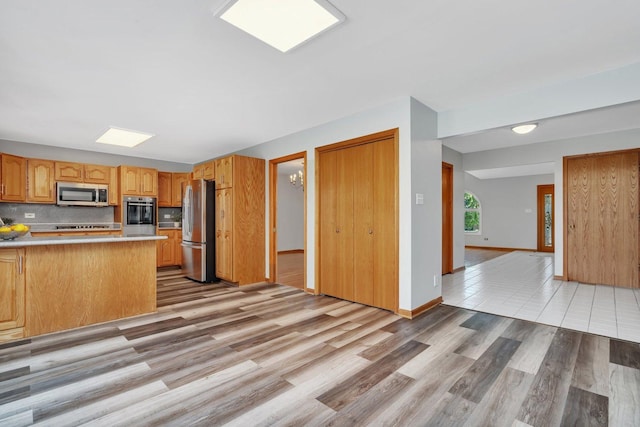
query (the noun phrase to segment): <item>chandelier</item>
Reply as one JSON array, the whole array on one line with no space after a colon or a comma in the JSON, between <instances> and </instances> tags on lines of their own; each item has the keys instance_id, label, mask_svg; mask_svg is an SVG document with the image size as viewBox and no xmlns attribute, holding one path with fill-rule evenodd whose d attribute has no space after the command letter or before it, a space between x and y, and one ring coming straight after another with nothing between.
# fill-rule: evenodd
<instances>
[{"instance_id":1,"label":"chandelier","mask_svg":"<svg viewBox=\"0 0 640 427\"><path fill-rule=\"evenodd\" d=\"M297 173L291 174L289 178L291 183L294 187L298 187L304 190L304 182L303 173L300 169Z\"/></svg>"}]
</instances>

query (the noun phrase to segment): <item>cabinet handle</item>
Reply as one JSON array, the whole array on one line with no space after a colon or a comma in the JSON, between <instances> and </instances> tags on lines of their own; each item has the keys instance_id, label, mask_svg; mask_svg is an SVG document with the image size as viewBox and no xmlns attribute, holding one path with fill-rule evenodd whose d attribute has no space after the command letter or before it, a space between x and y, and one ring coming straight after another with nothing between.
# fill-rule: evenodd
<instances>
[{"instance_id":1,"label":"cabinet handle","mask_svg":"<svg viewBox=\"0 0 640 427\"><path fill-rule=\"evenodd\" d=\"M336 233L340 233L340 228L337 227L336 229Z\"/></svg>"},{"instance_id":2,"label":"cabinet handle","mask_svg":"<svg viewBox=\"0 0 640 427\"><path fill-rule=\"evenodd\" d=\"M368 233L368 234L372 235L373 233L373 232L372 228L369 228Z\"/></svg>"},{"instance_id":3,"label":"cabinet handle","mask_svg":"<svg viewBox=\"0 0 640 427\"><path fill-rule=\"evenodd\" d=\"M23 257L21 254L18 258L18 274L21 275L23 274Z\"/></svg>"}]
</instances>

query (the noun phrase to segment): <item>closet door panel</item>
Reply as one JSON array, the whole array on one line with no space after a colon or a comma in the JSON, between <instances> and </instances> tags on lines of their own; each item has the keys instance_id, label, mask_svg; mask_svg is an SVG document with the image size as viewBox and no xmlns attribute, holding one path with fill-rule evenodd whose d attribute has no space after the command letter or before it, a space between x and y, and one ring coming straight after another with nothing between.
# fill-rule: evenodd
<instances>
[{"instance_id":1,"label":"closet door panel","mask_svg":"<svg viewBox=\"0 0 640 427\"><path fill-rule=\"evenodd\" d=\"M373 305L393 311L397 310L398 268L397 225L397 208L396 204L397 196L397 160L395 143L393 139L388 139L374 144L373 157L373 180L374 196L373 225L374 234L373 243L373 288L374 298Z\"/></svg>"},{"instance_id":2,"label":"closet door panel","mask_svg":"<svg viewBox=\"0 0 640 427\"><path fill-rule=\"evenodd\" d=\"M357 172L355 168L357 164L355 150L351 149L344 149L337 151L337 218L336 222L337 238L337 246L336 250L337 262L337 284L341 298L354 301L354 217L353 213L354 201L354 182Z\"/></svg>"},{"instance_id":3,"label":"closet door panel","mask_svg":"<svg viewBox=\"0 0 640 427\"><path fill-rule=\"evenodd\" d=\"M318 185L319 193L319 218L320 240L320 256L319 265L320 291L324 294L339 297L341 297L338 287L337 268L338 226L337 221L337 195L338 191L337 182L337 151L322 152L319 157L320 162L319 181Z\"/></svg>"},{"instance_id":4,"label":"closet door panel","mask_svg":"<svg viewBox=\"0 0 640 427\"><path fill-rule=\"evenodd\" d=\"M355 163L354 168L357 172L354 181L353 201L354 257L354 301L369 305L374 305L374 260L373 251L376 230L374 224L374 211L377 200L375 202L373 153L375 144L371 143L351 148Z\"/></svg>"}]
</instances>

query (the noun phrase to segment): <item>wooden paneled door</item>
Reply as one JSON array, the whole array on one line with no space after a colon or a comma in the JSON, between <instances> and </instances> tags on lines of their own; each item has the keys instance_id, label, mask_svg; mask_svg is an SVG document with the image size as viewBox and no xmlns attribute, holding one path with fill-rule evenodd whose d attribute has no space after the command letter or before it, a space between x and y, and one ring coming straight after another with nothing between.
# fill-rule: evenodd
<instances>
[{"instance_id":1,"label":"wooden paneled door","mask_svg":"<svg viewBox=\"0 0 640 427\"><path fill-rule=\"evenodd\" d=\"M442 274L453 273L453 165L442 161Z\"/></svg>"},{"instance_id":2,"label":"wooden paneled door","mask_svg":"<svg viewBox=\"0 0 640 427\"><path fill-rule=\"evenodd\" d=\"M565 184L565 243L565 263L568 279L586 283L603 284L635 288L640 287L638 271L639 265L639 213L638 150L564 158Z\"/></svg>"},{"instance_id":3,"label":"wooden paneled door","mask_svg":"<svg viewBox=\"0 0 640 427\"><path fill-rule=\"evenodd\" d=\"M553 184L546 185L537 185L537 252L554 252L554 224L555 220L554 215L554 207L555 203L554 186Z\"/></svg>"},{"instance_id":4,"label":"wooden paneled door","mask_svg":"<svg viewBox=\"0 0 640 427\"><path fill-rule=\"evenodd\" d=\"M332 296L394 311L397 310L398 279L397 218L397 146L395 130L318 149L318 179L319 235L318 280L320 292Z\"/></svg>"}]
</instances>

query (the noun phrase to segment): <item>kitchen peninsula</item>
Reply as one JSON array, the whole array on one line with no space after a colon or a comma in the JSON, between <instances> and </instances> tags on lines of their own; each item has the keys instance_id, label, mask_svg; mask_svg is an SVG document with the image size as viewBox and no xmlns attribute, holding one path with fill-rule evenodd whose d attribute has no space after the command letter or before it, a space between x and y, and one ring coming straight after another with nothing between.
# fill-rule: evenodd
<instances>
[{"instance_id":1,"label":"kitchen peninsula","mask_svg":"<svg viewBox=\"0 0 640 427\"><path fill-rule=\"evenodd\" d=\"M0 241L0 338L0 342L39 335L152 312L156 311L156 240L166 239L166 236L141 236L131 237L104 235L100 236L22 237L16 240Z\"/></svg>"}]
</instances>

